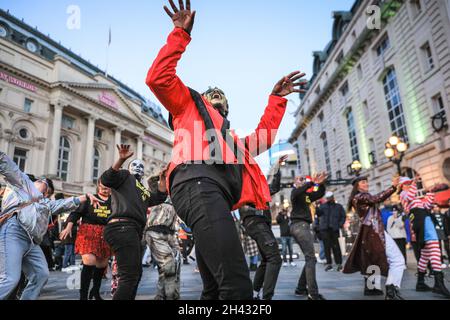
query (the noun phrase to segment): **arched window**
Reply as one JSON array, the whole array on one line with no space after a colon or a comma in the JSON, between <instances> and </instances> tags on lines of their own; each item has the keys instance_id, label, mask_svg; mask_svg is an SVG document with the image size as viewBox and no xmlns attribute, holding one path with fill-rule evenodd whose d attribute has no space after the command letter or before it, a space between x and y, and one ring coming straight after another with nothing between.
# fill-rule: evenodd
<instances>
[{"instance_id":1,"label":"arched window","mask_svg":"<svg viewBox=\"0 0 450 320\"><path fill-rule=\"evenodd\" d=\"M93 161L93 175L92 173L94 183L98 183L97 182L99 178L100 166L100 154L97 148L94 148Z\"/></svg>"},{"instance_id":2,"label":"arched window","mask_svg":"<svg viewBox=\"0 0 450 320\"><path fill-rule=\"evenodd\" d=\"M392 67L387 73L383 79L383 84L385 96L389 117L390 124L392 132L393 133L400 137L406 142L408 142L408 137L405 118L401 99L397 80L395 71Z\"/></svg>"},{"instance_id":3,"label":"arched window","mask_svg":"<svg viewBox=\"0 0 450 320\"><path fill-rule=\"evenodd\" d=\"M58 159L58 171L57 173L59 178L64 181L67 181L69 170L69 165L71 148L69 140L65 137L61 137L60 140Z\"/></svg>"},{"instance_id":4,"label":"arched window","mask_svg":"<svg viewBox=\"0 0 450 320\"><path fill-rule=\"evenodd\" d=\"M351 109L349 109L346 115L346 117L348 129L350 144L352 159L353 160L359 160L359 151L357 142L357 138L356 129L353 113Z\"/></svg>"}]
</instances>

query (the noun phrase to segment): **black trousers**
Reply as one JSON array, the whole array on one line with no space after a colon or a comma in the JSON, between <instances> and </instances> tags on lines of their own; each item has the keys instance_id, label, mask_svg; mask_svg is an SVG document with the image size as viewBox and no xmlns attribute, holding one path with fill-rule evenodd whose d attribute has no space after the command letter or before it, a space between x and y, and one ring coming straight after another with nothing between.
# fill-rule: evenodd
<instances>
[{"instance_id":1,"label":"black trousers","mask_svg":"<svg viewBox=\"0 0 450 320\"><path fill-rule=\"evenodd\" d=\"M272 231L270 224L261 217L257 216L246 217L243 223L247 233L252 239L256 241L262 260L256 271L253 286L254 290L259 292L263 288L263 300L271 300L274 294L275 289L282 262L282 261L277 241Z\"/></svg>"},{"instance_id":2,"label":"black trousers","mask_svg":"<svg viewBox=\"0 0 450 320\"><path fill-rule=\"evenodd\" d=\"M406 243L406 238L397 238L399 239L394 239L394 240L402 253L405 259L405 264L407 260Z\"/></svg>"},{"instance_id":3,"label":"black trousers","mask_svg":"<svg viewBox=\"0 0 450 320\"><path fill-rule=\"evenodd\" d=\"M131 222L119 222L115 223L109 224L104 228L104 239L110 246L115 255L117 263L119 281L117 289L113 297L113 300L134 300L136 296L138 287L142 274L141 242L142 236L142 230L135 224Z\"/></svg>"},{"instance_id":4,"label":"black trousers","mask_svg":"<svg viewBox=\"0 0 450 320\"><path fill-rule=\"evenodd\" d=\"M338 240L339 236L339 231L336 231L330 228L329 229L320 231L321 235L324 245L324 249L327 262L328 266L332 264L332 261L331 252L333 252L334 259L336 264L341 265L342 263L342 255Z\"/></svg>"},{"instance_id":5,"label":"black trousers","mask_svg":"<svg viewBox=\"0 0 450 320\"><path fill-rule=\"evenodd\" d=\"M231 205L224 192L216 183L206 178L201 178L184 182L172 189L171 198L178 216L192 229L196 251L197 263L203 283L202 300L252 300L252 285L248 268L245 257L231 213Z\"/></svg>"},{"instance_id":6,"label":"black trousers","mask_svg":"<svg viewBox=\"0 0 450 320\"><path fill-rule=\"evenodd\" d=\"M188 261L188 257L192 251L193 247L193 241L188 237L187 239L183 239L182 242L182 251L183 259L186 263Z\"/></svg>"}]
</instances>

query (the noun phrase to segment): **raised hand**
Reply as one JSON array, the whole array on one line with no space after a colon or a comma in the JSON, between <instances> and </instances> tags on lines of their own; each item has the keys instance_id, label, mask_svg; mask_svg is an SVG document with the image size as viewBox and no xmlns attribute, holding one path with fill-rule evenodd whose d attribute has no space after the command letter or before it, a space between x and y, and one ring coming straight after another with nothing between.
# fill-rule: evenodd
<instances>
[{"instance_id":1,"label":"raised hand","mask_svg":"<svg viewBox=\"0 0 450 320\"><path fill-rule=\"evenodd\" d=\"M400 176L398 175L397 175L393 177L392 180L392 186L397 187L399 184L400 180Z\"/></svg>"},{"instance_id":2,"label":"raised hand","mask_svg":"<svg viewBox=\"0 0 450 320\"><path fill-rule=\"evenodd\" d=\"M104 201L100 199L96 198L96 197L89 193L86 194L86 195L95 209L96 209L101 205L99 204L104 203Z\"/></svg>"},{"instance_id":3,"label":"raised hand","mask_svg":"<svg viewBox=\"0 0 450 320\"><path fill-rule=\"evenodd\" d=\"M124 161L125 161L134 155L134 151L133 153L130 149L130 145L126 145L122 144L121 145L117 145L117 147L119 154L119 158Z\"/></svg>"},{"instance_id":4,"label":"raised hand","mask_svg":"<svg viewBox=\"0 0 450 320\"><path fill-rule=\"evenodd\" d=\"M288 159L288 155L283 155L285 156L280 157L278 161L278 164L281 165Z\"/></svg>"},{"instance_id":5,"label":"raised hand","mask_svg":"<svg viewBox=\"0 0 450 320\"><path fill-rule=\"evenodd\" d=\"M304 93L307 91L299 88L303 85L307 84L307 80L300 80L306 75L300 71L296 71L282 78L275 86L272 92L272 95L280 96L283 97L295 92L300 93Z\"/></svg>"},{"instance_id":6,"label":"raised hand","mask_svg":"<svg viewBox=\"0 0 450 320\"><path fill-rule=\"evenodd\" d=\"M328 177L328 173L324 172L322 173L320 173L317 177L315 181L318 184L322 184L326 181Z\"/></svg>"},{"instance_id":7,"label":"raised hand","mask_svg":"<svg viewBox=\"0 0 450 320\"><path fill-rule=\"evenodd\" d=\"M160 173L159 178L158 190L161 192L167 192L166 177L166 175L168 170L168 166Z\"/></svg>"},{"instance_id":8,"label":"raised hand","mask_svg":"<svg viewBox=\"0 0 450 320\"><path fill-rule=\"evenodd\" d=\"M172 8L173 12L166 6L164 6L164 9L169 16L173 22L175 27L179 27L184 29L190 35L193 28L195 17L196 11L191 12L190 4L190 0L186 0L186 8L184 5L184 0L179 0L179 10L176 6L172 0L168 0Z\"/></svg>"}]
</instances>

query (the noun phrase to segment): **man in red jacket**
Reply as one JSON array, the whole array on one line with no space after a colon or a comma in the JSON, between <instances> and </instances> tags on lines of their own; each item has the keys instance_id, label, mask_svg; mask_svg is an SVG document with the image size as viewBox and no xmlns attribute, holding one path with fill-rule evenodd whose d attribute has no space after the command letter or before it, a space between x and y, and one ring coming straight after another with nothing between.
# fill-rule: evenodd
<instances>
[{"instance_id":1,"label":"man in red jacket","mask_svg":"<svg viewBox=\"0 0 450 320\"><path fill-rule=\"evenodd\" d=\"M294 92L304 92L300 87L306 83L297 81L305 75L298 72L294 72L280 80L274 87L264 114L255 132L241 140L229 129L228 106L224 93L216 88L208 90L203 96L183 84L176 74L176 66L191 39L190 34L194 25L195 12L190 10L190 1L179 0L179 9L169 0L173 13L165 5L164 9L173 21L175 28L168 37L167 43L160 51L148 73L146 83L155 95L169 112L175 133L173 153L167 176L168 188L174 205L179 216L192 229L195 241L197 261L203 282L202 299L220 299L229 300L252 299L252 285L244 255L230 211L237 209L244 205L251 205L260 210L264 210L271 199L267 181L253 157L267 150L273 142L278 128L285 112L287 100L283 97Z\"/></svg>"}]
</instances>

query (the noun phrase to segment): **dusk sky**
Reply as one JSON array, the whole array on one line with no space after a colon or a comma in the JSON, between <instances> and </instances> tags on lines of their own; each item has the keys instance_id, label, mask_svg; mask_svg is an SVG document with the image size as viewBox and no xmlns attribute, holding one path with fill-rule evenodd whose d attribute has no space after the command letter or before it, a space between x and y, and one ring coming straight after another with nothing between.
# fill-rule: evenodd
<instances>
[{"instance_id":1,"label":"dusk sky","mask_svg":"<svg viewBox=\"0 0 450 320\"><path fill-rule=\"evenodd\" d=\"M192 35L193 39L178 68L178 74L185 83L201 92L211 86L217 86L225 91L230 105L230 119L232 126L239 133L248 133L256 127L267 103L268 96L276 82L283 76L294 70L306 72L308 80L312 70L312 51L322 50L331 38L332 20L332 11L349 10L355 0L306 0L248 1L191 0L192 8L197 10L196 21ZM149 68L173 27L172 22L163 9L163 5L168 4L168 0L130 0L126 1L96 0L69 1L65 0L0 0L0 7L38 29L74 52L105 70L107 58L108 30L112 29L112 41L109 51L109 73L143 95L158 103L145 84L145 77ZM292 115L299 103L298 96L294 94L289 97L288 111L282 123L277 139L287 139L294 128L294 119ZM69 29L66 24L69 17L67 10L70 5L77 5L81 11L81 29ZM268 171L268 152L258 158L264 172Z\"/></svg>"}]
</instances>

